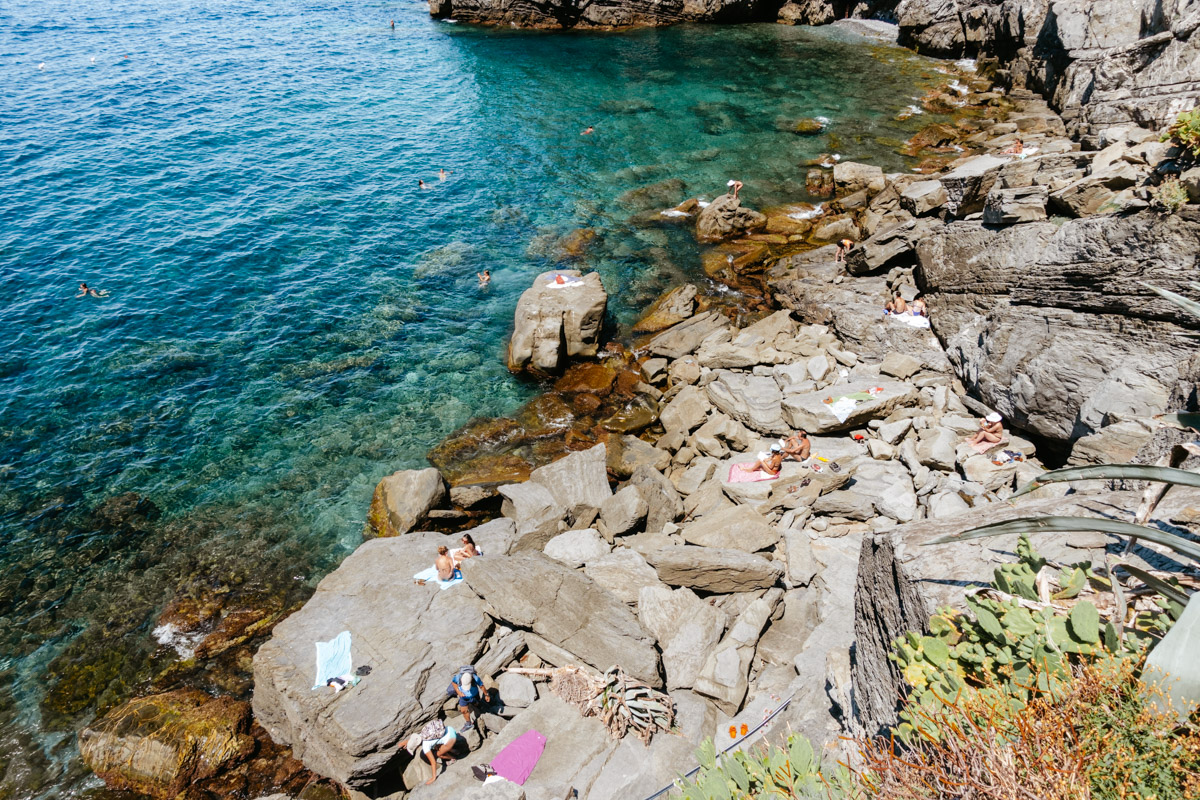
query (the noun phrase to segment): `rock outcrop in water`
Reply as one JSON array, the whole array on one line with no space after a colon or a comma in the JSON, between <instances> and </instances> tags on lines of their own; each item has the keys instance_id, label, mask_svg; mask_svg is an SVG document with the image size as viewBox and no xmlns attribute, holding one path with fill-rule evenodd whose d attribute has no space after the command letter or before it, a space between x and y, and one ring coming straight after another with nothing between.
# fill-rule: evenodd
<instances>
[{"instance_id":1,"label":"rock outcrop in water","mask_svg":"<svg viewBox=\"0 0 1200 800\"><path fill-rule=\"evenodd\" d=\"M534 281L533 286L522 294L515 311L515 328L509 345L507 362L510 369L519 370L528 366L546 373L556 372L563 368L569 358L594 356L597 351L607 303L607 295L598 273L592 272L585 276L577 270L558 270L540 274Z\"/></svg>"},{"instance_id":2,"label":"rock outcrop in water","mask_svg":"<svg viewBox=\"0 0 1200 800\"><path fill-rule=\"evenodd\" d=\"M774 15L773 3L760 0L668 0L661 2L650 0L604 0L600 2L582 2L578 0L542 0L538 2L518 2L514 0L429 0L430 14L436 18L451 18L464 22L521 27L553 29L558 28L607 29L640 26L657 26L688 22L739 22L771 19Z\"/></svg>"}]
</instances>

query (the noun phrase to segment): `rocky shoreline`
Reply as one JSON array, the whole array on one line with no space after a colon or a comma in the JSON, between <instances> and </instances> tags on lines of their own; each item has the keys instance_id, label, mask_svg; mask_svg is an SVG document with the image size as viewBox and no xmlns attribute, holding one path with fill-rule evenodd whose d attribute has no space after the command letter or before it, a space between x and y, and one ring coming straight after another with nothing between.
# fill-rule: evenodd
<instances>
[{"instance_id":1,"label":"rocky shoreline","mask_svg":"<svg viewBox=\"0 0 1200 800\"><path fill-rule=\"evenodd\" d=\"M509 797L480 789L468 770L532 727L551 740L521 797L628 797L670 784L704 737L728 746L728 730L778 714L743 745L802 731L831 758L842 755L839 736L872 735L893 723L901 679L886 656L893 638L924 625L933 608L961 601L963 581L985 581L1009 555L1001 546L918 550L933 537L1025 512L1076 507L1127 518L1137 499L1047 487L1008 505L1012 490L1043 472L1038 447L1056 464L1154 460L1167 439L1153 415L1195 406L1200 362L1186 337L1197 325L1142 284L1185 289L1200 251L1200 171L1155 132L1186 88L1164 99L1120 73L1098 103L1060 116L1086 68L1100 70L1107 44L1062 61L1032 34L1048 18L1069 44L1072 3L962 3L949 21L939 4L873 4L900 16L900 40L937 55L985 54L979 66L1010 88L1000 93L981 82L928 100L980 110L945 130L925 129L909 145L928 156L919 173L887 175L868 164L813 165L809 184L834 191L822 208L748 210L728 195L703 206L692 199L662 212L714 244L705 270L725 280L754 286L780 310L731 319L722 303L689 284L666 293L645 315L629 348L599 339L605 299L598 276L562 272L588 285L554 290L541 275L520 309L508 363L556 376L554 389L508 420L477 420L429 454L435 468L389 475L376 489L363 545L326 579L298 612L247 621L236 645L272 632L254 657L254 731L246 709L191 695L134 700L83 730L84 759L111 784L167 797L276 748L295 757L276 787L304 799L337 784L353 797ZM675 699L679 735L616 741L536 683L503 668L575 664L601 672L614 663ZM424 787L425 770L396 744L435 715L457 720L443 687L456 668L469 662L498 690L506 706L467 735L472 757ZM373 668L360 685L340 694L310 689L313 645L349 629L357 664ZM731 470L797 427L809 431L817 459L787 464L775 481L730 482ZM459 530L469 530L486 555L464 562L464 582L443 592L408 578L430 565L438 544L456 545ZM1172 33L1136 50L1144 74L1156 74L1155 57L1179 61L1196 25L1165 15L1154 23ZM1068 562L1103 558L1107 536L1035 542L1046 555ZM932 330L881 316L884 299L921 293L932 308ZM985 454L961 444L980 414L995 410L1005 416L1007 439ZM1167 177L1180 179L1191 204L1164 210L1157 189ZM796 22L845 11L835 3L786 4ZM1158 512L1169 520L1200 499L1183 491ZM1080 42L1111 42L1094 29L1104 18L1083 16ZM1146 100L1143 117L1121 104L1126 86ZM825 241L855 240L844 266ZM185 719L164 732L154 702ZM114 754L148 754L131 773ZM843 419L829 407L862 391ZM583 431L559 423L567 417L590 421ZM1020 138L1023 156L1005 153Z\"/></svg>"}]
</instances>

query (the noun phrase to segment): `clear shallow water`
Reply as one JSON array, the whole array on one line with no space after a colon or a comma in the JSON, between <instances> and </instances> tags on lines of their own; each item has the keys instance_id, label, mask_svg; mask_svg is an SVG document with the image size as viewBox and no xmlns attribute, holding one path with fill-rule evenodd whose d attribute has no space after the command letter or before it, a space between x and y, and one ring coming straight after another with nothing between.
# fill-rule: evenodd
<instances>
[{"instance_id":1,"label":"clear shallow water","mask_svg":"<svg viewBox=\"0 0 1200 800\"><path fill-rule=\"evenodd\" d=\"M0 728L53 756L50 765L2 780L61 794L76 785L69 729L87 714L87 702L51 725L38 710L46 667L86 631L144 661L153 657L150 619L179 586L193 581L311 585L357 544L373 484L394 469L423 465L425 451L472 416L509 412L537 388L508 376L502 355L517 297L536 273L560 264L558 238L581 226L603 233L582 264L602 271L619 325L667 286L700 275L697 249L683 232L626 225L636 212L720 192L729 177L740 177L752 206L804 199L804 161L828 151L902 170L895 146L929 119L892 120L938 76L934 63L837 33L768 25L580 35L481 30L430 22L421 3L233 2L9 0L0 10L0 356L0 662L6 669ZM164 511L163 525L142 537L119 537L96 523L87 510L124 491L146 496ZM788 132L788 122L808 115L829 117L829 134L805 139ZM112 293L107 299L73 297L80 280ZM495 275L491 290L478 291L474 274L486 267ZM131 667L112 686L129 686L145 672Z\"/></svg>"}]
</instances>

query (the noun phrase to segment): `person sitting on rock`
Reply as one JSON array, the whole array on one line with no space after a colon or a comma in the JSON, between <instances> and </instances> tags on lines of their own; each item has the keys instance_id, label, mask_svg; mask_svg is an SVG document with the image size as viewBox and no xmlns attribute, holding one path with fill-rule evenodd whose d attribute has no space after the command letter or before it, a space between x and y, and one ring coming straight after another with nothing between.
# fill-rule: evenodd
<instances>
[{"instance_id":1,"label":"person sitting on rock","mask_svg":"<svg viewBox=\"0 0 1200 800\"><path fill-rule=\"evenodd\" d=\"M913 302L911 308L912 314L916 316L928 317L928 312L926 302L922 297L918 296Z\"/></svg>"},{"instance_id":2,"label":"person sitting on rock","mask_svg":"<svg viewBox=\"0 0 1200 800\"><path fill-rule=\"evenodd\" d=\"M749 471L752 472L760 470L771 476L777 476L782 468L783 454L783 447L778 444L772 444L769 451L759 453L757 461L750 467Z\"/></svg>"},{"instance_id":3,"label":"person sitting on rock","mask_svg":"<svg viewBox=\"0 0 1200 800\"><path fill-rule=\"evenodd\" d=\"M1024 148L1022 140L1018 137L1013 144L1001 151L1001 154L1021 155Z\"/></svg>"},{"instance_id":4,"label":"person sitting on rock","mask_svg":"<svg viewBox=\"0 0 1200 800\"><path fill-rule=\"evenodd\" d=\"M454 691L457 697L459 710L465 720L463 728L472 728L475 724L472 715L473 710L477 716L480 710L480 706L491 701L490 691L482 685L477 675L470 671L464 671L452 679L450 686Z\"/></svg>"},{"instance_id":5,"label":"person sitting on rock","mask_svg":"<svg viewBox=\"0 0 1200 800\"><path fill-rule=\"evenodd\" d=\"M435 562L439 581L448 581L456 577L462 577L456 568L452 559L449 554L448 549L444 544L438 547L438 556Z\"/></svg>"},{"instance_id":6,"label":"person sitting on rock","mask_svg":"<svg viewBox=\"0 0 1200 800\"><path fill-rule=\"evenodd\" d=\"M902 295L896 293L893 303L892 313L897 315L909 313L909 307Z\"/></svg>"},{"instance_id":7,"label":"person sitting on rock","mask_svg":"<svg viewBox=\"0 0 1200 800\"><path fill-rule=\"evenodd\" d=\"M853 246L853 241L847 238L844 238L837 243L837 248L835 258L835 262L840 263L844 263L846 259L846 256Z\"/></svg>"},{"instance_id":8,"label":"person sitting on rock","mask_svg":"<svg viewBox=\"0 0 1200 800\"><path fill-rule=\"evenodd\" d=\"M968 439L967 443L973 446L977 446L984 443L993 444L1001 442L1003 434L1003 427L1001 415L993 411L980 421L980 430Z\"/></svg>"},{"instance_id":9,"label":"person sitting on rock","mask_svg":"<svg viewBox=\"0 0 1200 800\"><path fill-rule=\"evenodd\" d=\"M458 568L463 560L476 556L482 555L469 533L463 533L461 540L463 546L450 551L450 555L456 569Z\"/></svg>"},{"instance_id":10,"label":"person sitting on rock","mask_svg":"<svg viewBox=\"0 0 1200 800\"><path fill-rule=\"evenodd\" d=\"M885 303L884 310L884 316L891 315L895 313L895 305L894 300L889 298Z\"/></svg>"},{"instance_id":11,"label":"person sitting on rock","mask_svg":"<svg viewBox=\"0 0 1200 800\"><path fill-rule=\"evenodd\" d=\"M457 731L453 727L446 725L439 720L435 720L422 728L420 732L412 735L407 741L405 746L410 755L415 756L419 748L431 766L431 778L426 782L426 786L431 784L438 778L438 769L437 760L442 759L448 764L452 763L457 760L449 755L458 741Z\"/></svg>"},{"instance_id":12,"label":"person sitting on rock","mask_svg":"<svg viewBox=\"0 0 1200 800\"><path fill-rule=\"evenodd\" d=\"M783 443L783 450L784 458L790 458L798 462L803 462L809 457L811 448L811 443L805 431L799 430L792 436L787 439Z\"/></svg>"}]
</instances>

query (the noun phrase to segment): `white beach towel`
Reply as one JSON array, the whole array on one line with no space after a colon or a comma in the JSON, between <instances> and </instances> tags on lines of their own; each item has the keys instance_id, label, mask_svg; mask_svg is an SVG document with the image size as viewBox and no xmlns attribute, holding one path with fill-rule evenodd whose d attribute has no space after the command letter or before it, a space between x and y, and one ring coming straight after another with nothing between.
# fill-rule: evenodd
<instances>
[{"instance_id":1,"label":"white beach towel","mask_svg":"<svg viewBox=\"0 0 1200 800\"><path fill-rule=\"evenodd\" d=\"M924 316L916 316L908 314L894 314L889 316L889 319L896 321L914 328L923 329L930 329L930 324L929 318Z\"/></svg>"},{"instance_id":2,"label":"white beach towel","mask_svg":"<svg viewBox=\"0 0 1200 800\"><path fill-rule=\"evenodd\" d=\"M834 402L826 405L826 408L837 418L839 422L844 423L860 402L848 397L841 397Z\"/></svg>"}]
</instances>

